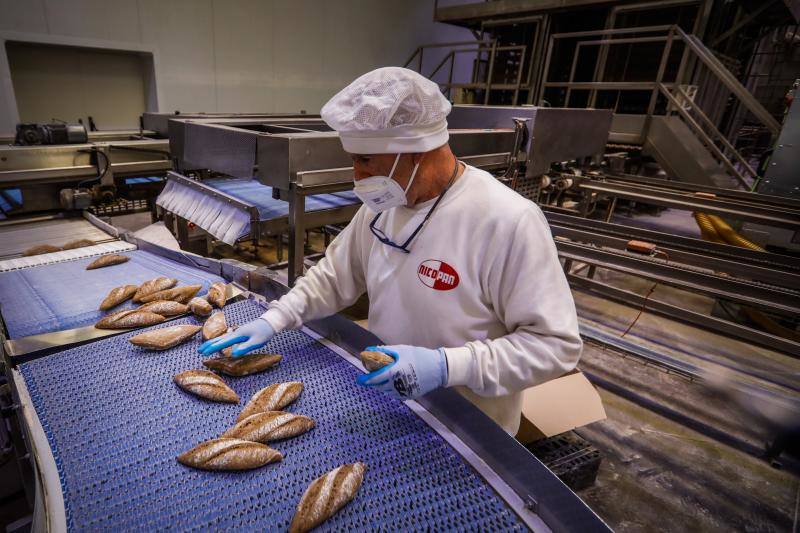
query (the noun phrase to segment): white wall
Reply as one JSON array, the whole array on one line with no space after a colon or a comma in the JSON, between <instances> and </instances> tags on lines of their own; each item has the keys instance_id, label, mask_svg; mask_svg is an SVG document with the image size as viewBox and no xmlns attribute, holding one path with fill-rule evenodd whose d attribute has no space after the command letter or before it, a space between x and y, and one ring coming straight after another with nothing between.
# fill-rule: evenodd
<instances>
[{"instance_id":1,"label":"white wall","mask_svg":"<svg viewBox=\"0 0 800 533\"><path fill-rule=\"evenodd\" d=\"M473 36L467 30L433 22L433 0L0 0L0 31L82 40L113 43L120 49L127 43L153 49L160 111L281 112L305 110L316 114L327 99L357 76L379 66L402 65L418 45L436 42L471 40ZM0 79L0 132L12 133L16 118L11 111L1 109L8 103L9 82ZM434 54L426 54L428 70L438 61Z\"/></svg>"},{"instance_id":2,"label":"white wall","mask_svg":"<svg viewBox=\"0 0 800 533\"><path fill-rule=\"evenodd\" d=\"M141 115L146 110L145 71L150 66L139 53L122 53L115 51L99 51L92 49L10 42L6 46L20 122L48 123L55 119L75 122L81 117L86 125L90 115L100 129L124 129L135 128Z\"/></svg>"}]
</instances>

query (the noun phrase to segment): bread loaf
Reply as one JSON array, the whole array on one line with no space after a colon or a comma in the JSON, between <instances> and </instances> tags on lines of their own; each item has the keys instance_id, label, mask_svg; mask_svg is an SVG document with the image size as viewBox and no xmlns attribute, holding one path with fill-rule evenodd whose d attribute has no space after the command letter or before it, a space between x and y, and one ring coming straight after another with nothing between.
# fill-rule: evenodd
<instances>
[{"instance_id":1,"label":"bread loaf","mask_svg":"<svg viewBox=\"0 0 800 533\"><path fill-rule=\"evenodd\" d=\"M318 526L332 516L353 499L361 486L366 468L365 464L358 462L351 464L345 464L329 472L313 481L303 495L297 507L296 512L289 529L290 533L297 533L306 532Z\"/></svg>"}]
</instances>

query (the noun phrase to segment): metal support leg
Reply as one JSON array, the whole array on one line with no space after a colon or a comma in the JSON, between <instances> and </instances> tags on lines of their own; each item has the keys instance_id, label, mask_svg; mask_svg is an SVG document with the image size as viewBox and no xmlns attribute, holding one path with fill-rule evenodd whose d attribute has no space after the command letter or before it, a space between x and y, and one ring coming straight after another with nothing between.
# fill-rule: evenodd
<instances>
[{"instance_id":1,"label":"metal support leg","mask_svg":"<svg viewBox=\"0 0 800 533\"><path fill-rule=\"evenodd\" d=\"M175 222L176 229L176 238L178 241L180 248L184 250L188 250L189 246L189 236L188 221L182 217L175 215L176 223Z\"/></svg>"},{"instance_id":2,"label":"metal support leg","mask_svg":"<svg viewBox=\"0 0 800 533\"><path fill-rule=\"evenodd\" d=\"M612 216L613 218L613 213L616 206L617 201L617 197L616 196L612 198L612 199L608 206L605 218L605 222L611 222Z\"/></svg>"},{"instance_id":3,"label":"metal support leg","mask_svg":"<svg viewBox=\"0 0 800 533\"><path fill-rule=\"evenodd\" d=\"M165 211L164 210L163 215L164 224L168 231L174 236L176 235L174 223L174 219L172 213Z\"/></svg>"},{"instance_id":4,"label":"metal support leg","mask_svg":"<svg viewBox=\"0 0 800 533\"><path fill-rule=\"evenodd\" d=\"M303 193L297 190L296 186L292 184L289 190L289 247L288 270L288 281L290 286L294 286L295 279L303 274L304 258L304 238L305 232L303 215L305 211L305 197Z\"/></svg>"}]
</instances>

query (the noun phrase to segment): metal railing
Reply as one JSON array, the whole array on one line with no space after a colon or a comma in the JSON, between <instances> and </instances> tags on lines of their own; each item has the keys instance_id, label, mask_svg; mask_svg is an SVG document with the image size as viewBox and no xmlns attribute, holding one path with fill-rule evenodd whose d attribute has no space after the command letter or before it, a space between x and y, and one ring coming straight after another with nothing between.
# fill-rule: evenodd
<instances>
[{"instance_id":1,"label":"metal railing","mask_svg":"<svg viewBox=\"0 0 800 533\"><path fill-rule=\"evenodd\" d=\"M712 80L726 91L725 101L732 96L775 137L781 126L775 119L697 37L686 33L676 25L665 25L633 28L626 28L552 34L549 41L540 91L540 105L544 103L545 90L555 88L566 89L564 107L568 107L575 90L590 91L587 103L595 102L598 91L650 91L642 135L645 139L661 94L667 101L666 114L677 113L698 138L729 173L748 188L753 188L759 176L729 140L719 131L719 125L681 88L693 80L701 80L706 86ZM595 68L592 81L575 81L581 51L590 46L598 46L607 51L611 46L645 44L664 43L655 78L649 81L601 81L605 73ZM572 61L568 81L547 81L556 42L566 39L578 39ZM683 45L679 64L673 79L665 79L670 58L677 45Z\"/></svg>"},{"instance_id":2,"label":"metal railing","mask_svg":"<svg viewBox=\"0 0 800 533\"><path fill-rule=\"evenodd\" d=\"M757 173L752 167L728 140L716 127L699 106L687 105L691 98L680 85L673 87L684 100L680 101L662 84L658 84L659 91L666 97L670 104L666 113L677 112L686 123L715 157L745 188L750 189L754 187L759 177ZM692 117L693 112L700 120L701 124ZM722 144L723 148L718 147L716 142ZM731 157L739 164L738 168ZM707 133L705 129L710 130L711 134Z\"/></svg>"},{"instance_id":3,"label":"metal railing","mask_svg":"<svg viewBox=\"0 0 800 533\"><path fill-rule=\"evenodd\" d=\"M529 87L524 84L522 79L526 55L526 45L498 45L497 38L489 41L466 41L430 44L417 47L405 63L404 67L408 68L415 63L417 72L432 80L448 64L447 82L437 82L444 93L452 100L452 90L460 88L483 91L483 105L489 104L491 90L502 90L513 91L513 106L518 104L520 91ZM495 83L494 78L498 54L503 52L517 52L518 58L514 83ZM457 54L473 53L477 54L472 71L472 82L466 83L453 81ZM424 57L425 49L451 48L434 68L428 73L424 72ZM479 81L480 73L480 66L483 62L487 64L485 80ZM487 53L486 60L482 57Z\"/></svg>"}]
</instances>

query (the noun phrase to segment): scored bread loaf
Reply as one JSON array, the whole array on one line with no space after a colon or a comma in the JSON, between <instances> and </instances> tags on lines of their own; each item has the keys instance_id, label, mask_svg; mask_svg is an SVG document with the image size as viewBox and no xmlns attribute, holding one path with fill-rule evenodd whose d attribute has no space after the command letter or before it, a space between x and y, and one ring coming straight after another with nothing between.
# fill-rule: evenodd
<instances>
[{"instance_id":1,"label":"scored bread loaf","mask_svg":"<svg viewBox=\"0 0 800 533\"><path fill-rule=\"evenodd\" d=\"M215 306L220 309L224 307L226 300L227 285L223 282L215 282L210 287L207 295L208 301Z\"/></svg>"},{"instance_id":2,"label":"scored bread loaf","mask_svg":"<svg viewBox=\"0 0 800 533\"><path fill-rule=\"evenodd\" d=\"M293 402L299 397L302 392L304 387L302 382L295 381L269 385L255 393L246 405L238 417L237 422L244 420L247 417L260 412L273 411L280 411Z\"/></svg>"},{"instance_id":3,"label":"scored bread loaf","mask_svg":"<svg viewBox=\"0 0 800 533\"><path fill-rule=\"evenodd\" d=\"M91 270L106 267L123 263L128 261L129 257L117 254L113 254L109 255L105 255L93 261L88 265L86 266L86 270Z\"/></svg>"},{"instance_id":4,"label":"scored bread loaf","mask_svg":"<svg viewBox=\"0 0 800 533\"><path fill-rule=\"evenodd\" d=\"M109 314L104 317L95 323L94 327L100 329L126 329L150 326L163 322L166 318L161 315L146 311L140 311L137 309L128 309Z\"/></svg>"},{"instance_id":5,"label":"scored bread loaf","mask_svg":"<svg viewBox=\"0 0 800 533\"><path fill-rule=\"evenodd\" d=\"M137 303L141 303L143 297L154 293L172 288L177 284L177 279L173 278L169 278L161 276L157 278L147 281L140 285L132 300Z\"/></svg>"},{"instance_id":6,"label":"scored bread loaf","mask_svg":"<svg viewBox=\"0 0 800 533\"><path fill-rule=\"evenodd\" d=\"M321 476L313 481L302 496L289 529L290 533L300 533L309 531L318 526L332 516L353 499L361 486L366 467L364 463L357 462L350 464L345 464Z\"/></svg>"},{"instance_id":7,"label":"scored bread loaf","mask_svg":"<svg viewBox=\"0 0 800 533\"><path fill-rule=\"evenodd\" d=\"M174 376L174 381L179 387L187 392L208 400L227 403L239 403L239 395L232 389L217 375L211 372L204 370L189 370L180 373Z\"/></svg>"},{"instance_id":8,"label":"scored bread loaf","mask_svg":"<svg viewBox=\"0 0 800 533\"><path fill-rule=\"evenodd\" d=\"M163 350L171 348L187 340L197 333L201 328L201 326L187 325L175 325L149 331L133 336L128 341L135 345L146 348L158 350Z\"/></svg>"},{"instance_id":9,"label":"scored bread loaf","mask_svg":"<svg viewBox=\"0 0 800 533\"><path fill-rule=\"evenodd\" d=\"M187 285L159 291L141 297L140 300L143 303L159 300L173 300L185 304L189 302L201 288L201 285Z\"/></svg>"},{"instance_id":10,"label":"scored bread loaf","mask_svg":"<svg viewBox=\"0 0 800 533\"><path fill-rule=\"evenodd\" d=\"M276 440L286 439L300 435L315 427L315 423L311 418L301 415L279 411L266 411L249 416L239 422L232 428L223 433L220 437L227 438L236 438L264 443Z\"/></svg>"},{"instance_id":11,"label":"scored bread loaf","mask_svg":"<svg viewBox=\"0 0 800 533\"><path fill-rule=\"evenodd\" d=\"M212 370L218 371L229 376L240 377L264 371L274 366L282 360L282 356L278 354L249 354L237 357L232 356L233 345L222 352L224 355L220 357L209 359L203 361L204 366Z\"/></svg>"},{"instance_id":12,"label":"scored bread loaf","mask_svg":"<svg viewBox=\"0 0 800 533\"><path fill-rule=\"evenodd\" d=\"M219 438L204 442L177 457L178 462L190 467L207 470L247 470L257 468L273 462L282 460L282 454L278 451L263 444L236 439Z\"/></svg>"},{"instance_id":13,"label":"scored bread loaf","mask_svg":"<svg viewBox=\"0 0 800 533\"><path fill-rule=\"evenodd\" d=\"M228 327L226 321L225 316L223 312L216 312L209 317L204 323L202 329L202 336L204 340L209 340L220 336L226 332Z\"/></svg>"},{"instance_id":14,"label":"scored bread loaf","mask_svg":"<svg viewBox=\"0 0 800 533\"><path fill-rule=\"evenodd\" d=\"M136 310L153 312L164 316L175 316L189 312L188 311L188 306L178 302L170 300L157 300L142 305Z\"/></svg>"},{"instance_id":15,"label":"scored bread loaf","mask_svg":"<svg viewBox=\"0 0 800 533\"><path fill-rule=\"evenodd\" d=\"M360 358L362 363L369 372L373 372L381 368L394 362L394 358L382 352L376 351L364 351L360 353Z\"/></svg>"},{"instance_id":16,"label":"scored bread loaf","mask_svg":"<svg viewBox=\"0 0 800 533\"><path fill-rule=\"evenodd\" d=\"M106 311L118 305L131 298L137 289L137 285L125 285L123 286L117 287L111 290L101 303L99 309L103 311Z\"/></svg>"},{"instance_id":17,"label":"scored bread loaf","mask_svg":"<svg viewBox=\"0 0 800 533\"><path fill-rule=\"evenodd\" d=\"M199 317L207 317L211 315L213 309L210 303L204 299L199 297L194 297L189 301L188 306L191 312L195 315Z\"/></svg>"}]
</instances>

